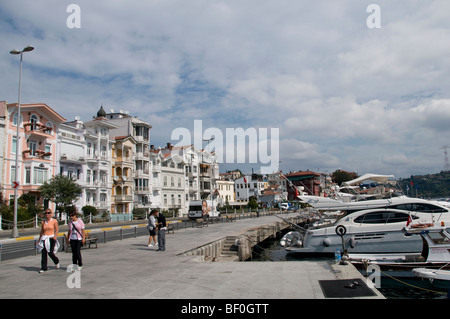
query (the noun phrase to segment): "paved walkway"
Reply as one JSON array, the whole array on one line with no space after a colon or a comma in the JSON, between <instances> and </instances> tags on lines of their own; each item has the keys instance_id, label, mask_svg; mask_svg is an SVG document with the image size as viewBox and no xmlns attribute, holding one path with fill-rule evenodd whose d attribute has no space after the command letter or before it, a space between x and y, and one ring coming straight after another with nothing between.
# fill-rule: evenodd
<instances>
[{"instance_id":1,"label":"paved walkway","mask_svg":"<svg viewBox=\"0 0 450 319\"><path fill-rule=\"evenodd\" d=\"M49 258L49 270L43 274L39 274L40 264L40 255L21 258L0 263L0 298L116 298L211 299L324 299L318 280L334 280L341 276L346 276L346 271L350 271L350 277L356 275L352 272L353 266L343 266L343 271L332 269L327 261L263 262L201 262L198 257L180 255L181 253L228 236L238 235L253 227L271 224L280 220L274 216L266 216L258 218L240 220L230 223L217 223L204 228L189 228L177 231L173 234L166 234L166 252L161 252L147 247L148 237L144 236L100 244L97 249L82 249L84 266L81 272L70 273L65 271L71 262L71 254L62 252L58 253L62 267L58 271ZM68 288L79 284L81 288Z\"/></svg>"}]
</instances>

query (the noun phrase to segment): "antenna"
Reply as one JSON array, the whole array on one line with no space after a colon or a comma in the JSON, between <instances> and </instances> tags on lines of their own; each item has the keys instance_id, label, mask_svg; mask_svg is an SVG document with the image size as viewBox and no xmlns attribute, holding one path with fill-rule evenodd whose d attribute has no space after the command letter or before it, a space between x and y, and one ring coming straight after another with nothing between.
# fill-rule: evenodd
<instances>
[{"instance_id":1,"label":"antenna","mask_svg":"<svg viewBox=\"0 0 450 319\"><path fill-rule=\"evenodd\" d=\"M445 167L444 166L445 171L450 171L450 167L448 157L447 149L448 147L449 149L450 145L444 145L439 149L444 149L444 153Z\"/></svg>"}]
</instances>

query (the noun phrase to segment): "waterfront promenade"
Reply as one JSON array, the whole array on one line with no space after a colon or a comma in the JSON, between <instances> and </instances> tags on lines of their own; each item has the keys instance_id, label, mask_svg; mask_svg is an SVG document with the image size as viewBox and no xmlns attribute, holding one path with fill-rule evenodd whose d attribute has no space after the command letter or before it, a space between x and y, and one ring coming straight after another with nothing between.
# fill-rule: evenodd
<instances>
[{"instance_id":1,"label":"waterfront promenade","mask_svg":"<svg viewBox=\"0 0 450 319\"><path fill-rule=\"evenodd\" d=\"M62 252L57 253L62 269L56 269L49 258L49 270L43 274L39 274L41 254L0 262L0 299L20 298L45 299L57 298L66 299L104 298L189 299L325 299L319 280L349 279L359 275L351 265L335 267L326 261L235 262L211 261L203 262L199 256L186 256L182 253L228 236L239 235L254 227L272 224L281 221L275 216L264 216L257 218L238 220L234 222L212 224L207 227L182 229L166 235L166 251L162 252L147 247L148 236L142 236L99 244L98 248L82 249L84 267L80 272L70 273L65 271L71 262L71 254ZM69 288L77 283L81 288ZM376 298L384 298L377 292Z\"/></svg>"}]
</instances>

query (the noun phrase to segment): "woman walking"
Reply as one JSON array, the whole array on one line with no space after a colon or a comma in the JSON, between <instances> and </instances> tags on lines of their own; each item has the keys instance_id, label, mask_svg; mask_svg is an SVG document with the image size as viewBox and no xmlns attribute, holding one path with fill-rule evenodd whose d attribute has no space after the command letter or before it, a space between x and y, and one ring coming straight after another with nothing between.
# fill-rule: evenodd
<instances>
[{"instance_id":1,"label":"woman walking","mask_svg":"<svg viewBox=\"0 0 450 319\"><path fill-rule=\"evenodd\" d=\"M52 218L53 215L51 209L46 209L44 214L46 219L42 223L38 246L38 250L42 250L41 255L41 269L38 273L43 273L48 270L47 261L47 255L50 257L58 270L60 267L59 260L55 254L59 248L59 244L57 240L58 230L58 224L57 220Z\"/></svg>"},{"instance_id":2,"label":"woman walking","mask_svg":"<svg viewBox=\"0 0 450 319\"><path fill-rule=\"evenodd\" d=\"M83 220L79 219L76 212L72 211L70 214L71 221L70 219L68 226L67 244L70 242L72 253L72 262L74 266L77 265L79 270L81 270L83 265L82 260L81 251L81 247L85 242L85 226Z\"/></svg>"},{"instance_id":3,"label":"woman walking","mask_svg":"<svg viewBox=\"0 0 450 319\"><path fill-rule=\"evenodd\" d=\"M147 228L149 232L149 238L148 247L150 247L157 246L156 233L156 222L155 217L157 213L157 211L156 210L152 210L150 213L150 215ZM155 245L153 245L151 244L152 240L152 238Z\"/></svg>"}]
</instances>

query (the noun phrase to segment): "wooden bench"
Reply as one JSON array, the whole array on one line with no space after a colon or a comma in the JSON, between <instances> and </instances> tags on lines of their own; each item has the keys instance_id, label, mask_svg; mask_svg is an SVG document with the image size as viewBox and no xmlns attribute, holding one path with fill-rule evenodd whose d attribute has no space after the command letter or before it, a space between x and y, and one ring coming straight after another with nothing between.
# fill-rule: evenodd
<instances>
[{"instance_id":1,"label":"wooden bench","mask_svg":"<svg viewBox=\"0 0 450 319\"><path fill-rule=\"evenodd\" d=\"M197 227L200 228L204 227L204 226L208 227L208 221L204 219L200 218L202 219L198 219L196 220L197 224Z\"/></svg>"},{"instance_id":2,"label":"wooden bench","mask_svg":"<svg viewBox=\"0 0 450 319\"><path fill-rule=\"evenodd\" d=\"M226 215L226 221L229 222L236 221L236 219L235 215Z\"/></svg>"},{"instance_id":3,"label":"wooden bench","mask_svg":"<svg viewBox=\"0 0 450 319\"><path fill-rule=\"evenodd\" d=\"M174 228L175 228L173 224L169 223L171 224L167 224L167 233L171 233L170 232L174 233Z\"/></svg>"},{"instance_id":4,"label":"wooden bench","mask_svg":"<svg viewBox=\"0 0 450 319\"><path fill-rule=\"evenodd\" d=\"M97 245L98 237L95 235L91 235L87 232L85 230L85 246L89 245L88 249L89 248L91 248L91 244L95 244L95 248L99 247Z\"/></svg>"}]
</instances>

